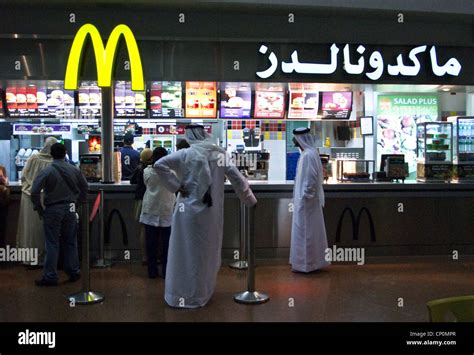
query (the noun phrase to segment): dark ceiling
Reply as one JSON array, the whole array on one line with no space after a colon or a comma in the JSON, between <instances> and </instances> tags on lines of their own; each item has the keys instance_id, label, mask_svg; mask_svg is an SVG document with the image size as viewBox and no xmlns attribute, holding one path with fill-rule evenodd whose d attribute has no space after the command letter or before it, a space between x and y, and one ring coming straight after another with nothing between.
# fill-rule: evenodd
<instances>
[{"instance_id":1,"label":"dark ceiling","mask_svg":"<svg viewBox=\"0 0 474 355\"><path fill-rule=\"evenodd\" d=\"M380 0L261 0L73 0L0 0L0 4L5 6L50 7L67 7L71 8L90 7L124 7L133 8L156 7L189 8L196 8L237 9L242 10L246 8L250 9L259 8L263 9L308 10L326 10L330 9L347 10L361 10L419 12L430 14L445 14L474 15L474 0L398 0L394 1Z\"/></svg>"}]
</instances>

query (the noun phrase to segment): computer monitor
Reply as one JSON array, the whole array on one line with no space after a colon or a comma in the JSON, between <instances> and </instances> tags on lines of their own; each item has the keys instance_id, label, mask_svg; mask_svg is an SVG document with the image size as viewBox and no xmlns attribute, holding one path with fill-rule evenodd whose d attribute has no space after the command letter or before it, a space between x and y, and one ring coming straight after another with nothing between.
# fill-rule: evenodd
<instances>
[{"instance_id":1,"label":"computer monitor","mask_svg":"<svg viewBox=\"0 0 474 355\"><path fill-rule=\"evenodd\" d=\"M383 154L381 157L380 167L380 171L385 171L386 163L388 158L399 158L400 160L404 160L404 154Z\"/></svg>"}]
</instances>

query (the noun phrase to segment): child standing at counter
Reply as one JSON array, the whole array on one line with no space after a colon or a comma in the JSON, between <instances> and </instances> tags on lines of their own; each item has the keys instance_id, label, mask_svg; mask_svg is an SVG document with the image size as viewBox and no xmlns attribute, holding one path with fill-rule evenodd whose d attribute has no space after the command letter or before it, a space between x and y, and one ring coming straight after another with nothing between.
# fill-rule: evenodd
<instances>
[{"instance_id":1,"label":"child standing at counter","mask_svg":"<svg viewBox=\"0 0 474 355\"><path fill-rule=\"evenodd\" d=\"M135 195L135 215L136 221L140 221L143 199L146 191L146 187L144 181L144 171L152 162L152 155L153 153L151 149L145 148L140 154L140 163L130 179L130 184L136 184ZM142 264L146 266L146 246L144 233L144 229L143 225L140 225L140 245L142 253Z\"/></svg>"},{"instance_id":2,"label":"child standing at counter","mask_svg":"<svg viewBox=\"0 0 474 355\"><path fill-rule=\"evenodd\" d=\"M140 218L140 223L145 225L146 244L148 273L149 278L154 278L158 277L157 258L158 241L161 237L162 247L162 277L166 278L166 272L168 256L168 249L171 231L172 217L176 198L174 193L167 190L161 182L153 166L159 159L167 155L166 149L160 147L153 150L152 164L145 169L143 173L143 178L146 188L143 200Z\"/></svg>"}]
</instances>

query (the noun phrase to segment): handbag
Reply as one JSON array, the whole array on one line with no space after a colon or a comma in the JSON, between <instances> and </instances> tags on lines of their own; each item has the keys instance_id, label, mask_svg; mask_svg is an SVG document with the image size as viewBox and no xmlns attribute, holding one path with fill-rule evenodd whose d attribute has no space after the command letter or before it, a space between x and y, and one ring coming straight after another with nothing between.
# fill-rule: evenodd
<instances>
[{"instance_id":1,"label":"handbag","mask_svg":"<svg viewBox=\"0 0 474 355\"><path fill-rule=\"evenodd\" d=\"M10 190L7 186L3 185L0 185L0 207L5 207L9 204L10 196Z\"/></svg>"}]
</instances>

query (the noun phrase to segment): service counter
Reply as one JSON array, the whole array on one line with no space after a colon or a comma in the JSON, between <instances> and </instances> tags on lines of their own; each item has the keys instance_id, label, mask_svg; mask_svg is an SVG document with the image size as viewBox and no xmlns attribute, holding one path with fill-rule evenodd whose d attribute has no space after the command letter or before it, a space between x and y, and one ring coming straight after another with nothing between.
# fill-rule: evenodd
<instances>
[{"instance_id":1,"label":"service counter","mask_svg":"<svg viewBox=\"0 0 474 355\"><path fill-rule=\"evenodd\" d=\"M474 184L405 182L401 183L349 183L325 184L326 203L324 213L329 245L341 247L365 247L366 256L430 255L446 254L449 258L456 249L460 256L474 253ZM292 213L293 181L250 181L252 188L258 200L255 229L257 258L287 258L289 253ZM127 183L109 184L90 184L89 198L91 206L100 190L104 190L106 234L105 257L122 261L126 250L130 251L131 260L140 260L139 225L134 216L134 186ZM231 259L240 245L240 203L231 186L225 185L223 258ZM8 242L14 245L21 190L20 184L11 183L12 199L9 211ZM91 226L91 255L97 255L99 239L99 225L95 220Z\"/></svg>"}]
</instances>

